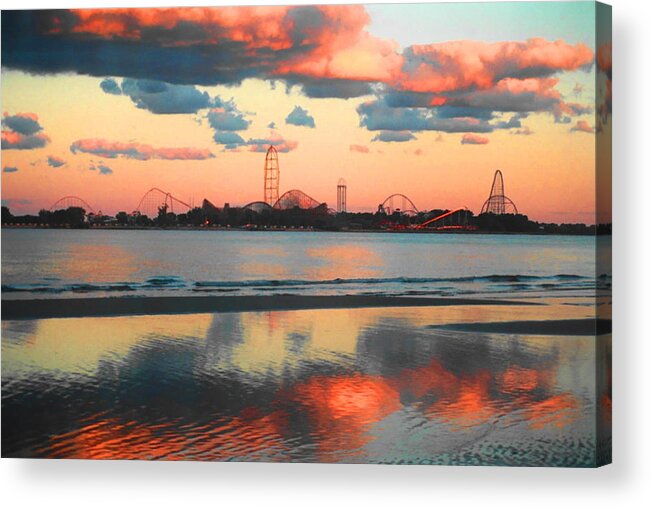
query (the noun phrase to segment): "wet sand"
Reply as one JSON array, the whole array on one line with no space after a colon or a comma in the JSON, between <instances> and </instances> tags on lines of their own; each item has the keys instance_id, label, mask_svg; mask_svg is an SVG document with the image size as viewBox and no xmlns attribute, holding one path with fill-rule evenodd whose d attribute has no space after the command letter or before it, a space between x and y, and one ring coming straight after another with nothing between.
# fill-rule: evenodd
<instances>
[{"instance_id":1,"label":"wet sand","mask_svg":"<svg viewBox=\"0 0 651 507\"><path fill-rule=\"evenodd\" d=\"M398 307L504 305L536 305L540 303L503 300L415 297L367 296L310 296L276 295L274 296L206 296L184 297L132 297L2 300L1 316L3 320L116 316L203 313L278 311L317 309Z\"/></svg>"},{"instance_id":2,"label":"wet sand","mask_svg":"<svg viewBox=\"0 0 651 507\"><path fill-rule=\"evenodd\" d=\"M454 298L374 296L375 295L321 296L275 295L271 296L118 297L100 298L79 298L12 300L2 300L1 320L17 320L63 318L136 316L141 315L160 315L280 311L333 309L485 306L546 306L543 302ZM594 336L611 333L612 323L609 319L580 318L566 319L552 318L541 320L520 320L484 322L461 322L427 326L444 330L477 333L517 334L559 336Z\"/></svg>"},{"instance_id":3,"label":"wet sand","mask_svg":"<svg viewBox=\"0 0 651 507\"><path fill-rule=\"evenodd\" d=\"M451 324L428 327L465 332L509 334L544 335L567 336L592 336L612 333L612 321L607 319L565 319L563 320L526 320L503 322L486 322Z\"/></svg>"},{"instance_id":4,"label":"wet sand","mask_svg":"<svg viewBox=\"0 0 651 507\"><path fill-rule=\"evenodd\" d=\"M609 431L594 424L602 418L607 425L608 409L596 404L596 400L610 401L610 391L595 380L598 374L607 382L608 372L594 370L598 354L609 354L609 340L590 336L549 336L539 337L439 330L431 326L467 323L587 319L594 309L548 302L538 306L436 306L392 308L320 309L297 311L245 312L3 321L2 367L6 393L2 406L3 457L42 458L375 463L592 467L608 459Z\"/></svg>"}]
</instances>

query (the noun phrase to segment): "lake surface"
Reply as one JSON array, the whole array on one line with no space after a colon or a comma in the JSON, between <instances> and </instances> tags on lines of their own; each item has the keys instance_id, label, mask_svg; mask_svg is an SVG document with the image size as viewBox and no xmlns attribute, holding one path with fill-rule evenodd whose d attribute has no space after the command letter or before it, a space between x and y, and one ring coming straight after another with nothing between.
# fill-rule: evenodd
<instances>
[{"instance_id":1,"label":"lake surface","mask_svg":"<svg viewBox=\"0 0 651 507\"><path fill-rule=\"evenodd\" d=\"M408 234L304 232L52 230L6 229L2 231L2 299L64 298L223 295L425 295L486 300L486 304L411 308L375 308L108 317L2 321L2 457L219 460L490 465L594 466L598 455L609 455L609 369L594 366L608 364L610 337L533 335L513 331L512 321L554 321L548 331L565 319L609 318L610 237L452 234ZM462 324L504 322L500 332L469 332ZM493 298L512 299L516 306L490 305ZM604 247L596 260L597 241Z\"/></svg>"},{"instance_id":2,"label":"lake surface","mask_svg":"<svg viewBox=\"0 0 651 507\"><path fill-rule=\"evenodd\" d=\"M447 323L525 320L535 318L582 318L593 315L593 307L557 302L541 307L458 307L336 310L37 320L2 322L2 456L114 459L255 460L312 462L585 466L595 465L597 404L602 403L595 376L596 338L466 333L436 327Z\"/></svg>"},{"instance_id":3,"label":"lake surface","mask_svg":"<svg viewBox=\"0 0 651 507\"><path fill-rule=\"evenodd\" d=\"M596 239L588 236L437 234L206 231L150 230L56 230L2 229L2 298L79 297L81 293L96 296L120 295L285 294L365 294L493 297L519 295L546 296L564 293L591 294L597 288L610 289L610 272L599 272L595 261ZM610 236L598 240L610 244ZM610 259L603 259L603 265L610 265Z\"/></svg>"}]
</instances>

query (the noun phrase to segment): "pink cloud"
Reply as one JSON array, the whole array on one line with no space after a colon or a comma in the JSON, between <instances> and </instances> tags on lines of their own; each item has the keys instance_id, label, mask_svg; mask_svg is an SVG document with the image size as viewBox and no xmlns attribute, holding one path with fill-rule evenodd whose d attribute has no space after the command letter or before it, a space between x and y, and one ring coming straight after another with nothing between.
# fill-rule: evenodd
<instances>
[{"instance_id":1,"label":"pink cloud","mask_svg":"<svg viewBox=\"0 0 651 507\"><path fill-rule=\"evenodd\" d=\"M194 33L192 39L179 39L166 42L178 45L190 45L194 43L217 43L226 39L243 43L250 47L269 47L275 50L290 48L290 41L286 31L282 29L282 23L289 7L243 7L207 8L99 9L80 9L72 11L79 20L68 30L73 33L92 35L107 39L126 39L135 40L142 39L144 31L159 29L159 38L165 38L164 31L171 31L184 24L191 24L202 28L202 33ZM60 33L66 29L55 21L49 33ZM157 36L148 35L153 39Z\"/></svg>"},{"instance_id":2,"label":"pink cloud","mask_svg":"<svg viewBox=\"0 0 651 507\"><path fill-rule=\"evenodd\" d=\"M484 145L489 143L489 138L481 136L476 134L468 133L469 134L464 134L461 140L461 144Z\"/></svg>"},{"instance_id":3,"label":"pink cloud","mask_svg":"<svg viewBox=\"0 0 651 507\"><path fill-rule=\"evenodd\" d=\"M448 106L457 107L462 111L491 110L498 112L528 113L533 112L550 112L558 121L565 116L576 116L592 112L593 105L566 102L561 94L556 88L559 82L559 78L553 77L536 77L522 78L506 77L496 82L493 86L483 89L463 90L446 92L444 96L434 95L429 99L427 103L431 109ZM460 116L454 118L459 121L465 119ZM470 120L466 117L465 122L470 124Z\"/></svg>"},{"instance_id":4,"label":"pink cloud","mask_svg":"<svg viewBox=\"0 0 651 507\"><path fill-rule=\"evenodd\" d=\"M298 142L284 139L281 135L274 131L273 131L269 137L258 139L249 139L245 144L249 146L249 151L254 152L266 152L269 146L273 145L278 152L286 153L292 151L298 147Z\"/></svg>"},{"instance_id":5,"label":"pink cloud","mask_svg":"<svg viewBox=\"0 0 651 507\"><path fill-rule=\"evenodd\" d=\"M561 41L553 42L538 38L520 42L506 42L488 43L477 41L456 41L424 45L418 45L408 48L408 58L411 57L415 65L400 75L401 79L395 85L400 89L409 91L438 93L456 90L485 89L491 88L504 78L524 79L529 73L540 77L552 72L576 70L589 65L593 60L593 52L584 44L571 45Z\"/></svg>"},{"instance_id":6,"label":"pink cloud","mask_svg":"<svg viewBox=\"0 0 651 507\"><path fill-rule=\"evenodd\" d=\"M477 118L488 118L486 112L503 113L549 112L565 124L571 116L583 114L588 106L565 102L558 90L556 74L590 68L595 62L595 53L586 45L534 38L524 41L487 42L466 40L401 47L394 41L377 37L368 31L370 16L363 5L320 5L310 6L128 9L84 9L65 12L53 11L39 15L33 27L50 35L50 40L59 44L62 40L81 50L100 39L115 52L109 59L100 55L92 63L77 57L74 51L53 53L61 60L54 65L45 58L39 64L44 72L75 71L81 74L134 77L185 85L236 84L247 78L282 80L289 86L300 85L306 96L352 98L378 93L386 97L394 93L395 109L415 107L432 111L447 107L443 130L461 132L465 124L470 131L481 132L510 126L472 125L470 120L448 116L455 111L478 112ZM140 62L129 55L143 46L156 49L157 60ZM597 67L610 74L611 59L606 47L597 51ZM29 54L29 44L20 50ZM410 101L422 101L416 105L406 104Z\"/></svg>"},{"instance_id":7,"label":"pink cloud","mask_svg":"<svg viewBox=\"0 0 651 507\"><path fill-rule=\"evenodd\" d=\"M581 121L577 121L575 125L569 130L572 132L578 132L593 133L594 129L588 122L584 120L579 120Z\"/></svg>"},{"instance_id":8,"label":"pink cloud","mask_svg":"<svg viewBox=\"0 0 651 507\"><path fill-rule=\"evenodd\" d=\"M369 148L365 146L362 145L352 144L349 148L351 152L363 153L365 154L370 152Z\"/></svg>"},{"instance_id":9,"label":"pink cloud","mask_svg":"<svg viewBox=\"0 0 651 507\"><path fill-rule=\"evenodd\" d=\"M79 153L88 153L107 158L113 158L122 157L131 159L142 160L158 159L167 160L203 160L215 157L208 149L190 148L191 147L174 148L155 148L146 144L135 143L113 142L102 139L83 139L75 141L70 147L70 151L74 154Z\"/></svg>"},{"instance_id":10,"label":"pink cloud","mask_svg":"<svg viewBox=\"0 0 651 507\"><path fill-rule=\"evenodd\" d=\"M243 46L245 54L253 57L259 50L285 52L287 56L281 56L271 74L278 76L298 74L318 78L349 79L359 81L389 81L403 64L396 42L375 38L364 29L371 19L362 5L319 5L299 8L291 6L201 8L115 9L84 9L72 11L77 19L69 27L55 17L50 23L49 34L73 34L99 37L110 40L120 39L153 42L170 46L178 46L237 44ZM193 37L171 35L183 25L201 28L191 33Z\"/></svg>"},{"instance_id":11,"label":"pink cloud","mask_svg":"<svg viewBox=\"0 0 651 507\"><path fill-rule=\"evenodd\" d=\"M21 143L25 136L21 134L12 131L6 130L2 130L2 134L1 132L3 147L4 147L6 143L11 145Z\"/></svg>"},{"instance_id":12,"label":"pink cloud","mask_svg":"<svg viewBox=\"0 0 651 507\"><path fill-rule=\"evenodd\" d=\"M29 150L43 147L50 142L50 138L42 131L43 129L38 120L38 115L35 113L18 113L11 115L5 111L2 118L1 148L4 149Z\"/></svg>"},{"instance_id":13,"label":"pink cloud","mask_svg":"<svg viewBox=\"0 0 651 507\"><path fill-rule=\"evenodd\" d=\"M592 50L584 44L571 45L561 40L555 41L533 38L523 42L510 41L490 43L466 40L411 46L402 51L395 41L375 37L366 30L371 18L363 5L321 5L306 7L284 6L250 7L119 9L84 9L72 11L74 17L65 21L56 13L49 21L49 34L101 37L108 40L126 40L158 44L169 47L214 46L236 44L242 47L244 55L271 64L270 75L381 82L402 90L434 93L458 90L489 89L503 78L523 79L528 76L543 76L560 71L572 71L592 64L594 57ZM261 54L260 50L277 52L270 61ZM181 29L188 26L199 28L191 31Z\"/></svg>"},{"instance_id":14,"label":"pink cloud","mask_svg":"<svg viewBox=\"0 0 651 507\"><path fill-rule=\"evenodd\" d=\"M71 10L77 19L70 26L64 25L56 16L50 23L49 33L54 34L68 33L90 35L107 39L143 40L180 46L233 42L241 44L249 51L260 49L279 51L302 47L316 60L331 55L339 49L349 48L368 34L362 30L371 19L363 6L320 5L308 7L312 12L291 6L252 6L211 8L85 9ZM201 27L200 31L193 31L191 37L179 35L171 39L169 34L184 26Z\"/></svg>"},{"instance_id":15,"label":"pink cloud","mask_svg":"<svg viewBox=\"0 0 651 507\"><path fill-rule=\"evenodd\" d=\"M14 149L25 150L39 148L43 147L50 142L50 138L45 133L39 133L31 135L25 135L9 130L2 130L1 135L1 143L2 149Z\"/></svg>"}]
</instances>

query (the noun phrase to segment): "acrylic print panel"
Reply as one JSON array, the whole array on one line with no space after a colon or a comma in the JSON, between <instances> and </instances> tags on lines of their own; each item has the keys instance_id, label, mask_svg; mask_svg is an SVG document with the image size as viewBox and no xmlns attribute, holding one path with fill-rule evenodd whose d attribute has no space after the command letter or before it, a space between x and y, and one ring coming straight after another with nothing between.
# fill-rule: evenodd
<instances>
[{"instance_id":1,"label":"acrylic print panel","mask_svg":"<svg viewBox=\"0 0 651 507\"><path fill-rule=\"evenodd\" d=\"M417 4L2 11L2 457L595 467L610 462L611 250L610 202L612 81L610 7L592 2Z\"/></svg>"}]
</instances>

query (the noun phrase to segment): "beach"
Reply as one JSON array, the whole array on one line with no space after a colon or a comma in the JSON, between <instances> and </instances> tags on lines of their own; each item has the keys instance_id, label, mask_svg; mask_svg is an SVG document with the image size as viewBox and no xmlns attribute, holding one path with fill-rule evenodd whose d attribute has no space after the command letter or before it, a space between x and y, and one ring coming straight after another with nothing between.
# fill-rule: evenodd
<instances>
[{"instance_id":1,"label":"beach","mask_svg":"<svg viewBox=\"0 0 651 507\"><path fill-rule=\"evenodd\" d=\"M190 231L143 231L137 239L126 231L8 231L12 243L3 242L2 335L3 457L385 463L591 467L609 459L609 372L593 368L610 355L610 274L595 272L594 238L349 234L228 232L227 237Z\"/></svg>"},{"instance_id":2,"label":"beach","mask_svg":"<svg viewBox=\"0 0 651 507\"><path fill-rule=\"evenodd\" d=\"M3 457L24 457L299 461L306 462L592 466L597 462L597 446L593 423L598 414L597 379L592 374L597 350L595 338L580 331L568 337L562 322L572 317L579 322L590 321L590 307L559 304L497 304L442 300L411 305L389 300L381 307L301 309L287 305L271 310L233 311L234 304L223 312L102 317L96 316L32 319L6 319L3 310ZM513 327L536 316L547 323L544 334L513 332ZM480 324L502 324L500 329L475 329Z\"/></svg>"},{"instance_id":3,"label":"beach","mask_svg":"<svg viewBox=\"0 0 651 507\"><path fill-rule=\"evenodd\" d=\"M17 300L5 300L2 304L2 320L55 318L179 314L212 312L210 313L264 311L284 311L314 309L439 306L460 305L537 305L534 301L517 302L505 300L488 300L457 298L394 297L382 296L323 296L278 295L274 296L228 296L148 297L68 298L64 300L51 299Z\"/></svg>"}]
</instances>

